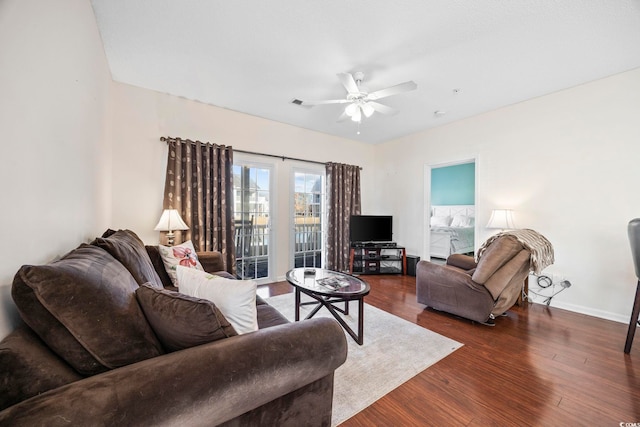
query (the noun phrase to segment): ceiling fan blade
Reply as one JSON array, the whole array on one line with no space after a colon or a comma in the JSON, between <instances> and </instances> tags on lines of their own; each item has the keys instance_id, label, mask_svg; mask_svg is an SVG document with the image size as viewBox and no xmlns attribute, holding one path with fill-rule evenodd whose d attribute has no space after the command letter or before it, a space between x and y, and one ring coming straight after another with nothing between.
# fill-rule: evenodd
<instances>
[{"instance_id":1,"label":"ceiling fan blade","mask_svg":"<svg viewBox=\"0 0 640 427\"><path fill-rule=\"evenodd\" d=\"M376 111L383 114L389 115L393 115L399 112L395 109L379 103L374 101L370 101L366 103L371 106Z\"/></svg>"},{"instance_id":2,"label":"ceiling fan blade","mask_svg":"<svg viewBox=\"0 0 640 427\"><path fill-rule=\"evenodd\" d=\"M341 104L349 102L351 102L346 99L338 99L334 100L330 100L312 101L304 101L299 105L308 106L322 105L329 104Z\"/></svg>"},{"instance_id":3,"label":"ceiling fan blade","mask_svg":"<svg viewBox=\"0 0 640 427\"><path fill-rule=\"evenodd\" d=\"M371 100L375 100L379 99L393 95L410 91L417 89L417 84L412 81L409 81L396 85L367 94L367 99Z\"/></svg>"},{"instance_id":4,"label":"ceiling fan blade","mask_svg":"<svg viewBox=\"0 0 640 427\"><path fill-rule=\"evenodd\" d=\"M337 120L337 122L342 122L350 119L351 117L348 115L343 110L343 112Z\"/></svg>"},{"instance_id":5,"label":"ceiling fan blade","mask_svg":"<svg viewBox=\"0 0 640 427\"><path fill-rule=\"evenodd\" d=\"M337 75L343 85L349 94L350 93L359 93L359 89L353 77L350 73L338 73Z\"/></svg>"}]
</instances>

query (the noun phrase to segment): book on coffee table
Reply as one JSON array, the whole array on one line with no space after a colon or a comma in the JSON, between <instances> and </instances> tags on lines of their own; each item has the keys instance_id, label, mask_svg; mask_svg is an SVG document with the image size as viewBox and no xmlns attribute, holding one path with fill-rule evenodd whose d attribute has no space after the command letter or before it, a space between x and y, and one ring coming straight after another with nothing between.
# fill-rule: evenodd
<instances>
[{"instance_id":1,"label":"book on coffee table","mask_svg":"<svg viewBox=\"0 0 640 427\"><path fill-rule=\"evenodd\" d=\"M330 277L322 278L316 280L316 283L333 290L337 290L346 287L350 285L349 281L345 278L338 276L332 276Z\"/></svg>"}]
</instances>

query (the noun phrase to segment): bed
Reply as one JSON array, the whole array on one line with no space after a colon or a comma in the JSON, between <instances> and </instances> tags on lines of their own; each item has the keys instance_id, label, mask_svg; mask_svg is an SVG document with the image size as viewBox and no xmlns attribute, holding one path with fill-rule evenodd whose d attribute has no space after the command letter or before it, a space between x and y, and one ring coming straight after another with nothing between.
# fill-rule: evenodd
<instances>
[{"instance_id":1,"label":"bed","mask_svg":"<svg viewBox=\"0 0 640 427\"><path fill-rule=\"evenodd\" d=\"M451 254L460 253L474 253L475 215L475 205L451 205L449 206L432 206L430 218L430 256L445 259Z\"/></svg>"}]
</instances>

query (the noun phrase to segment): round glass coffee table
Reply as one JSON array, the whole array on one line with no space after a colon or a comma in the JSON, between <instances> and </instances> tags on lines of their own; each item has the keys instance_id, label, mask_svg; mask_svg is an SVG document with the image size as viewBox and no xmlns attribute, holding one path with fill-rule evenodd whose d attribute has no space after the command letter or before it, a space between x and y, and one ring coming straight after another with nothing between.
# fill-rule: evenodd
<instances>
[{"instance_id":1,"label":"round glass coffee table","mask_svg":"<svg viewBox=\"0 0 640 427\"><path fill-rule=\"evenodd\" d=\"M312 304L316 306L306 318L310 320L323 306L327 309L346 331L359 345L363 345L364 305L364 297L370 293L370 286L359 278L346 274L319 268L295 268L287 272L286 277L287 281L295 287L295 320L300 321L300 306ZM358 330L356 334L339 314L349 315L349 303L352 299L358 301ZM301 293L307 295L315 300L310 302L301 302ZM338 303L344 303L344 308L338 307Z\"/></svg>"}]
</instances>

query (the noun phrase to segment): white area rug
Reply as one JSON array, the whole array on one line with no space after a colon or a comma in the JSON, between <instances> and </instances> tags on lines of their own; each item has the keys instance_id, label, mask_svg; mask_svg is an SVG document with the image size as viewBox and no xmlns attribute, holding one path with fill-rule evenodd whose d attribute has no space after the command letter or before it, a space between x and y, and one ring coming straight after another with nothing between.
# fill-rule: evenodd
<instances>
[{"instance_id":1,"label":"white area rug","mask_svg":"<svg viewBox=\"0 0 640 427\"><path fill-rule=\"evenodd\" d=\"M335 371L332 426L335 426L343 422L416 375L462 346L462 344L364 303L364 343L361 347L345 332L348 344L348 354L346 362ZM293 322L294 316L294 293L268 298L267 302ZM358 302L352 301L350 307L350 315L343 318L357 332ZM304 319L313 306L302 306L300 317ZM317 313L316 317L332 317L325 307Z\"/></svg>"}]
</instances>

